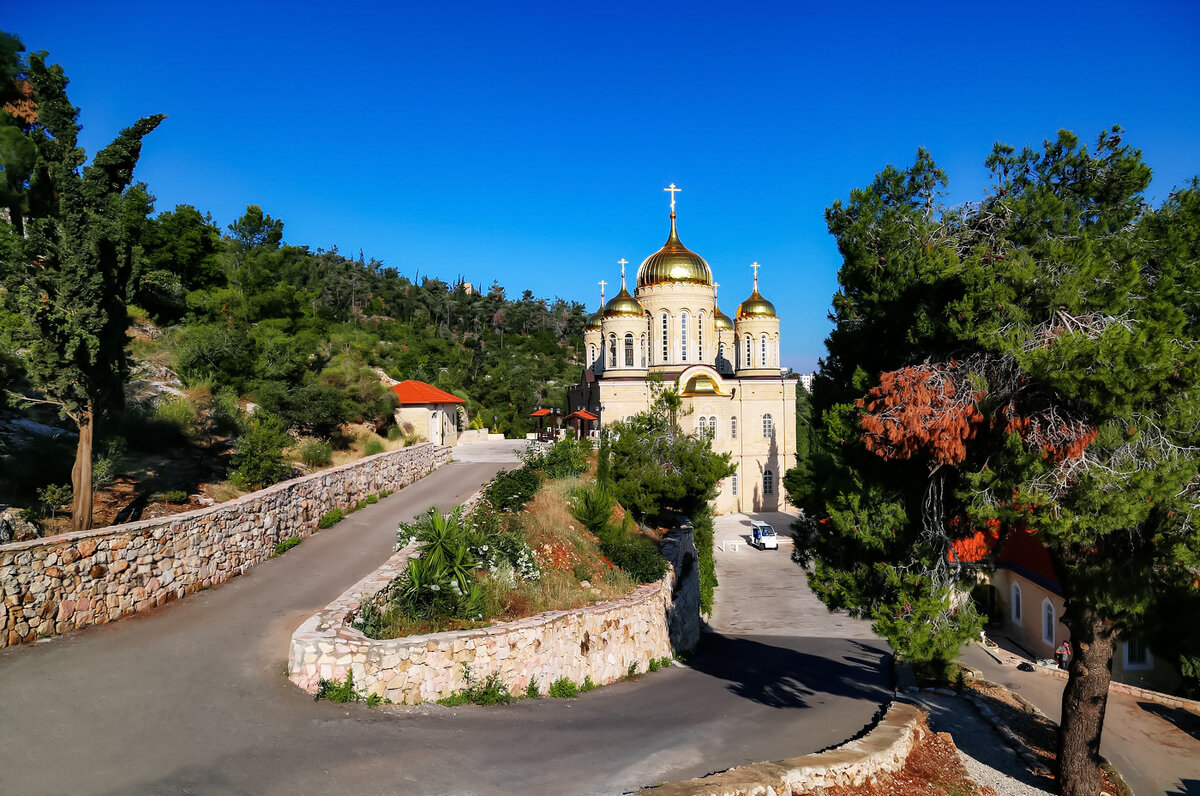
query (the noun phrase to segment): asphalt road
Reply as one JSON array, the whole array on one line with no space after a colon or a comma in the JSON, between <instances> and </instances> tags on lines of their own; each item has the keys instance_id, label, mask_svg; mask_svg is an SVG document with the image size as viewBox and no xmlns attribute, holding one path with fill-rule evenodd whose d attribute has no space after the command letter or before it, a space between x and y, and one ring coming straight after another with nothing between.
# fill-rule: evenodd
<instances>
[{"instance_id":1,"label":"asphalt road","mask_svg":"<svg viewBox=\"0 0 1200 796\"><path fill-rule=\"evenodd\" d=\"M1178 708L1171 708L1110 690L1107 704L1100 751L1121 773L1136 796L1200 796L1200 716ZM959 658L985 677L1019 694L1056 722L1060 721L1064 680L1036 672L1023 672L1010 665L999 664L976 644L969 644Z\"/></svg>"},{"instance_id":2,"label":"asphalt road","mask_svg":"<svg viewBox=\"0 0 1200 796\"><path fill-rule=\"evenodd\" d=\"M509 457L487 443L459 448L455 462L225 585L136 618L70 636L0 652L0 794L281 793L619 793L639 786L822 749L860 732L889 696L883 643L858 631L823 633L821 619L807 616L812 599L786 549L773 554L747 550L718 559L722 580L715 629L736 603L771 593L772 612L759 623L746 618L711 635L686 668L678 666L568 700L541 699L499 708L421 706L371 708L314 701L284 678L289 635L304 619L390 556L395 525L434 505L445 509L470 495Z\"/></svg>"}]
</instances>

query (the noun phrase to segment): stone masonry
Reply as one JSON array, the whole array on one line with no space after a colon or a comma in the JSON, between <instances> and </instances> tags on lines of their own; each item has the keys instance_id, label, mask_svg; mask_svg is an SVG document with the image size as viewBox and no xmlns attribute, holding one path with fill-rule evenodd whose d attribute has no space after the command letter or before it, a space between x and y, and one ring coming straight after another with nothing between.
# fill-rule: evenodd
<instances>
[{"instance_id":1,"label":"stone masonry","mask_svg":"<svg viewBox=\"0 0 1200 796\"><path fill-rule=\"evenodd\" d=\"M694 564L690 573L680 568L689 549L695 555L690 532L665 551L673 565L663 580L639 587L625 598L570 611L555 611L479 629L382 640L369 639L350 624L364 600L371 600L401 574L418 546L411 544L300 626L292 636L288 675L295 684L314 694L321 679L344 680L351 672L358 692L388 698L397 703L417 703L449 695L465 686L462 663L478 681L494 674L515 693L523 691L534 677L543 693L552 681L564 676L580 684L588 676L598 685L619 681L634 663L645 673L650 659L673 655L672 640L693 644L699 633L699 593ZM681 589L673 589L677 574L683 575ZM690 651L690 647L676 647L675 651Z\"/></svg>"},{"instance_id":2,"label":"stone masonry","mask_svg":"<svg viewBox=\"0 0 1200 796\"><path fill-rule=\"evenodd\" d=\"M166 517L0 546L0 647L14 645L147 611L168 601L223 582L270 558L279 542L292 536L307 537L315 531L320 517L334 508L347 509L371 495L398 489L417 480L449 461L451 449L426 443L373 456L279 484L212 507Z\"/></svg>"}]
</instances>

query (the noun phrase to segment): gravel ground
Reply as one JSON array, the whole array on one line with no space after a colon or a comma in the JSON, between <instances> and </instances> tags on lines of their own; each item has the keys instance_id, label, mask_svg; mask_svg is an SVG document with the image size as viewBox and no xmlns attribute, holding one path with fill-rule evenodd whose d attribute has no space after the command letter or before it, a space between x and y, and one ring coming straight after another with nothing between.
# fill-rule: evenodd
<instances>
[{"instance_id":1,"label":"gravel ground","mask_svg":"<svg viewBox=\"0 0 1200 796\"><path fill-rule=\"evenodd\" d=\"M945 732L951 735L969 775L980 787L993 789L998 796L1036 796L1053 793L1053 781L1032 775L1022 760L1008 745L991 725L980 717L971 703L963 699L931 693L906 694L907 699L923 707L929 714L929 723L934 732Z\"/></svg>"}]
</instances>

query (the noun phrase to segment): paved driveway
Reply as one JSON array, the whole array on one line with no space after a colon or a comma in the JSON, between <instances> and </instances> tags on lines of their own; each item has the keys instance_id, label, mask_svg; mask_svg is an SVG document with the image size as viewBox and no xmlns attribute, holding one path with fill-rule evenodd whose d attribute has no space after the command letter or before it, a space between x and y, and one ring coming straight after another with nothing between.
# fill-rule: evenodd
<instances>
[{"instance_id":1,"label":"paved driveway","mask_svg":"<svg viewBox=\"0 0 1200 796\"><path fill-rule=\"evenodd\" d=\"M722 604L771 586L777 599L790 605L759 625L747 620L710 637L688 667L676 667L567 700L524 701L506 708L378 707L317 703L286 680L284 672L289 635L305 618L390 556L395 524L431 506L447 507L466 498L502 464L461 460L451 464L219 588L200 593L147 615L61 639L0 651L0 794L231 793L617 793L647 784L823 748L859 731L890 695L881 663L883 644L855 633L821 634L820 623L805 618L804 577L782 551L719 561L723 572ZM480 447L470 457L488 457Z\"/></svg>"}]
</instances>

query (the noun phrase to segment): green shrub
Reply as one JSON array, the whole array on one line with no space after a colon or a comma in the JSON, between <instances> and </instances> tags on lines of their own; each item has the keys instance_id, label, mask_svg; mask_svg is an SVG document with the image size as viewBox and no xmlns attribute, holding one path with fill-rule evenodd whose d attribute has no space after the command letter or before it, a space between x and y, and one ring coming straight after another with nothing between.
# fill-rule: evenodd
<instances>
[{"instance_id":1,"label":"green shrub","mask_svg":"<svg viewBox=\"0 0 1200 796\"><path fill-rule=\"evenodd\" d=\"M331 527L342 520L345 516L340 508L335 508L322 515L317 526L322 529L326 529Z\"/></svg>"},{"instance_id":2,"label":"green shrub","mask_svg":"<svg viewBox=\"0 0 1200 796\"><path fill-rule=\"evenodd\" d=\"M626 678L633 678L639 675L639 663L636 661L628 665L626 673Z\"/></svg>"},{"instance_id":3,"label":"green shrub","mask_svg":"<svg viewBox=\"0 0 1200 796\"><path fill-rule=\"evenodd\" d=\"M101 445L93 461L92 483L94 489L102 489L111 485L121 472L127 448L126 440L121 436L107 438Z\"/></svg>"},{"instance_id":4,"label":"green shrub","mask_svg":"<svg viewBox=\"0 0 1200 796\"><path fill-rule=\"evenodd\" d=\"M72 486L65 484L61 485L51 484L36 490L37 501L27 519L35 520L47 517L55 518L58 511L64 504L70 503L73 497Z\"/></svg>"},{"instance_id":5,"label":"green shrub","mask_svg":"<svg viewBox=\"0 0 1200 796\"><path fill-rule=\"evenodd\" d=\"M669 668L672 664L672 660L669 656L665 656L659 659L659 666L664 669Z\"/></svg>"},{"instance_id":6,"label":"green shrub","mask_svg":"<svg viewBox=\"0 0 1200 796\"><path fill-rule=\"evenodd\" d=\"M437 700L438 704L450 706L456 706L464 704L488 705L507 704L515 700L507 686L494 674L488 675L482 683L475 679L468 664L462 662L463 677L466 684L462 690L455 692L448 696Z\"/></svg>"},{"instance_id":7,"label":"green shrub","mask_svg":"<svg viewBox=\"0 0 1200 796\"><path fill-rule=\"evenodd\" d=\"M436 619L453 618L475 620L484 619L486 596L483 587L473 576L480 563L471 551L469 529L463 521L460 507L445 516L434 507L411 523L403 524L397 530L398 546L402 548L414 540L421 542L418 557L411 559L405 571L395 582L391 602L411 619Z\"/></svg>"},{"instance_id":8,"label":"green shrub","mask_svg":"<svg viewBox=\"0 0 1200 796\"><path fill-rule=\"evenodd\" d=\"M714 589L718 584L715 568L713 548L714 527L710 510L706 504L694 511L690 519L694 529L694 541L698 554L701 613L708 614L712 613Z\"/></svg>"},{"instance_id":9,"label":"green shrub","mask_svg":"<svg viewBox=\"0 0 1200 796\"><path fill-rule=\"evenodd\" d=\"M534 447L527 448L521 455L524 467L543 472L548 478L557 479L572 477L583 473L586 469L591 446L589 441L566 439L552 443L544 452Z\"/></svg>"},{"instance_id":10,"label":"green shrub","mask_svg":"<svg viewBox=\"0 0 1200 796\"><path fill-rule=\"evenodd\" d=\"M379 496L372 494L367 496L367 497L363 502L368 505L374 504L378 502Z\"/></svg>"},{"instance_id":11,"label":"green shrub","mask_svg":"<svg viewBox=\"0 0 1200 796\"><path fill-rule=\"evenodd\" d=\"M363 698L354 688L352 671L348 671L345 681L323 678L319 680L317 691L314 696L314 701L325 699L337 703L360 702Z\"/></svg>"},{"instance_id":12,"label":"green shrub","mask_svg":"<svg viewBox=\"0 0 1200 796\"><path fill-rule=\"evenodd\" d=\"M571 496L570 503L572 514L589 532L604 539L616 502L608 490L598 484L594 484L576 489Z\"/></svg>"},{"instance_id":13,"label":"green shrub","mask_svg":"<svg viewBox=\"0 0 1200 796\"><path fill-rule=\"evenodd\" d=\"M517 511L534 497L541 485L541 478L537 471L525 466L517 469L498 473L485 489L485 498L496 508L502 511Z\"/></svg>"},{"instance_id":14,"label":"green shrub","mask_svg":"<svg viewBox=\"0 0 1200 796\"><path fill-rule=\"evenodd\" d=\"M174 504L182 504L188 502L189 496L185 490L178 489L174 489L163 492L163 499L167 502Z\"/></svg>"},{"instance_id":15,"label":"green shrub","mask_svg":"<svg viewBox=\"0 0 1200 796\"><path fill-rule=\"evenodd\" d=\"M364 456L370 456L384 452L385 448L383 442L377 439L371 439L366 444L364 448Z\"/></svg>"},{"instance_id":16,"label":"green shrub","mask_svg":"<svg viewBox=\"0 0 1200 796\"><path fill-rule=\"evenodd\" d=\"M195 435L198 424L198 409L192 402L182 396L157 403L154 409L154 415L156 419L165 424L173 426L181 436L188 437Z\"/></svg>"},{"instance_id":17,"label":"green shrub","mask_svg":"<svg viewBox=\"0 0 1200 796\"><path fill-rule=\"evenodd\" d=\"M580 692L578 685L570 679L564 676L557 679L552 682L548 690L548 696L556 698L574 698L578 696Z\"/></svg>"},{"instance_id":18,"label":"green shrub","mask_svg":"<svg viewBox=\"0 0 1200 796\"><path fill-rule=\"evenodd\" d=\"M277 556L281 555L301 543L301 538L298 536L292 536L280 541L275 547L274 554Z\"/></svg>"},{"instance_id":19,"label":"green shrub","mask_svg":"<svg viewBox=\"0 0 1200 796\"><path fill-rule=\"evenodd\" d=\"M279 419L260 411L250 421L237 441L235 450L231 458L232 471L230 480L238 487L259 487L275 483L291 476L291 467L283 461L283 450L290 444L291 440Z\"/></svg>"},{"instance_id":20,"label":"green shrub","mask_svg":"<svg viewBox=\"0 0 1200 796\"><path fill-rule=\"evenodd\" d=\"M648 672L656 672L660 669L659 659L655 658L651 658L648 662Z\"/></svg>"},{"instance_id":21,"label":"green shrub","mask_svg":"<svg viewBox=\"0 0 1200 796\"><path fill-rule=\"evenodd\" d=\"M588 692L596 689L598 687L591 678L590 675L586 675L584 680L579 689L580 693Z\"/></svg>"},{"instance_id":22,"label":"green shrub","mask_svg":"<svg viewBox=\"0 0 1200 796\"><path fill-rule=\"evenodd\" d=\"M388 428L387 435L387 439L390 441L398 441L403 437L404 433L399 425L392 425Z\"/></svg>"},{"instance_id":23,"label":"green shrub","mask_svg":"<svg viewBox=\"0 0 1200 796\"><path fill-rule=\"evenodd\" d=\"M639 583L650 583L660 580L666 573L667 563L660 553L658 547L653 540L639 534L620 534L608 539L601 539L600 549L612 562Z\"/></svg>"},{"instance_id":24,"label":"green shrub","mask_svg":"<svg viewBox=\"0 0 1200 796\"><path fill-rule=\"evenodd\" d=\"M537 678L534 675L530 680L523 693L523 697L530 699L540 699L542 695L541 694Z\"/></svg>"},{"instance_id":25,"label":"green shrub","mask_svg":"<svg viewBox=\"0 0 1200 796\"><path fill-rule=\"evenodd\" d=\"M332 447L328 442L320 441L314 441L308 443L301 448L301 460L308 466L314 468L328 466L332 460Z\"/></svg>"}]
</instances>

